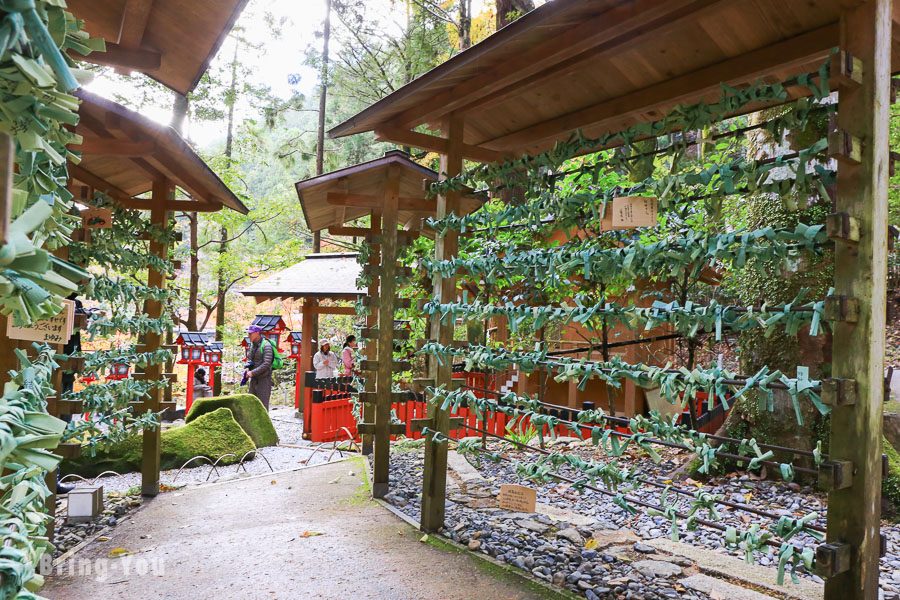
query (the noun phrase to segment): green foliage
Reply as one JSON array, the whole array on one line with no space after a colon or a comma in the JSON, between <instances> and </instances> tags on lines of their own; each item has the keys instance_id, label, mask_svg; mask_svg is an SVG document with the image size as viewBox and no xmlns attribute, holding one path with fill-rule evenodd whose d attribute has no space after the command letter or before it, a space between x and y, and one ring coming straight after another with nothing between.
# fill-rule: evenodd
<instances>
[{"instance_id":1,"label":"green foliage","mask_svg":"<svg viewBox=\"0 0 900 600\"><path fill-rule=\"evenodd\" d=\"M185 419L186 423L191 423L201 416L225 407L230 410L236 420L258 448L278 445L278 437L270 418L265 408L257 397L251 394L236 394L236 395L196 399Z\"/></svg>"},{"instance_id":2,"label":"green foliage","mask_svg":"<svg viewBox=\"0 0 900 600\"><path fill-rule=\"evenodd\" d=\"M888 457L888 473L884 478L882 484L882 494L884 498L888 500L893 508L895 519L900 516L900 454L886 438L883 438L883 448L884 452Z\"/></svg>"}]
</instances>

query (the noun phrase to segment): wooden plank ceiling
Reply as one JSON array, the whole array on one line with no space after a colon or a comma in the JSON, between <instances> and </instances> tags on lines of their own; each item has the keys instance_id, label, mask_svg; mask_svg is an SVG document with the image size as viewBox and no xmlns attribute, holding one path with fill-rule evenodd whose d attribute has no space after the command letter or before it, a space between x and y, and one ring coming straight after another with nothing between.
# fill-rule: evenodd
<instances>
[{"instance_id":1,"label":"wooden plank ceiling","mask_svg":"<svg viewBox=\"0 0 900 600\"><path fill-rule=\"evenodd\" d=\"M317 231L339 226L367 215L380 206L383 198L389 164L400 165L400 202L399 221L407 229L417 229L422 219L435 214L436 200L427 198L424 182L437 181L437 173L412 161L406 154L400 151L390 151L380 158L302 181L295 184L303 212L310 230ZM478 208L483 202L475 197L467 196L463 198L463 209L466 214Z\"/></svg>"},{"instance_id":2,"label":"wooden plank ceiling","mask_svg":"<svg viewBox=\"0 0 900 600\"><path fill-rule=\"evenodd\" d=\"M465 115L464 152L469 159L483 161L545 150L580 129L589 137L616 131L639 122L658 119L677 104L718 99L721 82L737 85L761 79L784 80L797 73L817 69L838 42L839 0L552 0L329 131L334 138L373 130L382 139L440 151L444 140L410 131L421 124L436 132L447 115L454 111ZM895 43L893 65L900 68L900 44ZM900 10L895 8L895 31Z\"/></svg>"},{"instance_id":3,"label":"wooden plank ceiling","mask_svg":"<svg viewBox=\"0 0 900 600\"><path fill-rule=\"evenodd\" d=\"M107 43L107 53L92 53L85 60L115 67L119 70L143 72L170 88L182 94L187 94L195 87L246 4L248 0L67 0L68 8L77 17L85 21L85 29L94 36L104 38Z\"/></svg>"},{"instance_id":4,"label":"wooden plank ceiling","mask_svg":"<svg viewBox=\"0 0 900 600\"><path fill-rule=\"evenodd\" d=\"M84 186L105 192L125 205L134 208L144 208L147 202L133 198L151 191L154 181L169 180L190 196L191 200L171 203L172 208L195 211L215 211L225 206L245 214L249 211L234 194L172 128L157 123L112 101L86 91L80 91L76 94L81 98L80 121L75 132L83 136L84 144L71 148L83 155L80 164L69 164L70 183L77 188Z\"/></svg>"}]
</instances>

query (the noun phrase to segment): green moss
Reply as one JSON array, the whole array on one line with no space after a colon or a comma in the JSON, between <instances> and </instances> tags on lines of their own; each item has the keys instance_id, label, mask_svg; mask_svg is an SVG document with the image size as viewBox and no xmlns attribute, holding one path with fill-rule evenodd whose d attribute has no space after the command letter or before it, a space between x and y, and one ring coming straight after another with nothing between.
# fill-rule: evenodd
<instances>
[{"instance_id":1,"label":"green moss","mask_svg":"<svg viewBox=\"0 0 900 600\"><path fill-rule=\"evenodd\" d=\"M900 454L885 437L883 443L884 452L888 458L888 475L883 479L882 488L882 495L892 505L895 521L900 515Z\"/></svg>"},{"instance_id":2,"label":"green moss","mask_svg":"<svg viewBox=\"0 0 900 600\"><path fill-rule=\"evenodd\" d=\"M235 418L231 410L223 407L196 417L185 426L172 429L163 433L162 460L164 465L173 465L165 468L176 468L194 456L202 455L214 459L229 453L237 455L232 459L222 460L223 464L237 462L247 453L257 448L250 437Z\"/></svg>"},{"instance_id":3,"label":"green moss","mask_svg":"<svg viewBox=\"0 0 900 600\"><path fill-rule=\"evenodd\" d=\"M264 406L258 398L251 394L236 394L234 395L199 399L195 401L186 417L186 423L190 423L202 415L207 414L224 407L230 410L236 420L253 441L257 448L277 445L279 440L276 431Z\"/></svg>"},{"instance_id":4,"label":"green moss","mask_svg":"<svg viewBox=\"0 0 900 600\"><path fill-rule=\"evenodd\" d=\"M219 464L235 464L247 453L257 449L251 438L246 434L228 409L221 408L196 418L189 424L164 431L161 436L161 469L178 469L191 458L201 455L214 460L226 454L235 455L224 459ZM92 457L86 453L77 458L64 460L60 468L64 474L74 473L86 477L93 477L108 470L124 473L141 470L142 436L136 433L123 441L103 449Z\"/></svg>"}]
</instances>

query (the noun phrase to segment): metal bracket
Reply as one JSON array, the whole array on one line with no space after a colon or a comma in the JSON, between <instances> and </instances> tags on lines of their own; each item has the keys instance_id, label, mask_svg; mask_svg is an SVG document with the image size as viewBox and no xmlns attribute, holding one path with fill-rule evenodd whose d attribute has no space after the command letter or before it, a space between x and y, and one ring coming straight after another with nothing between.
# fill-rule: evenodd
<instances>
[{"instance_id":1,"label":"metal bracket","mask_svg":"<svg viewBox=\"0 0 900 600\"><path fill-rule=\"evenodd\" d=\"M851 165L859 165L862 161L862 141L858 138L843 130L838 130L830 133L828 137L828 153L830 157L835 159L844 164Z\"/></svg>"},{"instance_id":2,"label":"metal bracket","mask_svg":"<svg viewBox=\"0 0 900 600\"><path fill-rule=\"evenodd\" d=\"M829 239L836 241L858 243L860 238L860 228L858 220L851 216L845 212L839 212L828 215L826 219L826 228Z\"/></svg>"},{"instance_id":3,"label":"metal bracket","mask_svg":"<svg viewBox=\"0 0 900 600\"><path fill-rule=\"evenodd\" d=\"M857 58L847 51L841 51L831 57L829 77L831 79L839 84L853 87L857 87L863 83L863 63L861 59Z\"/></svg>"},{"instance_id":4,"label":"metal bracket","mask_svg":"<svg viewBox=\"0 0 900 600\"><path fill-rule=\"evenodd\" d=\"M835 407L856 405L858 396L858 388L856 380L843 378L830 378L822 381L822 390L821 397L822 401L825 405Z\"/></svg>"},{"instance_id":5,"label":"metal bracket","mask_svg":"<svg viewBox=\"0 0 900 600\"><path fill-rule=\"evenodd\" d=\"M843 295L831 296L825 299L824 313L827 320L850 323L857 323L859 316L859 301L855 298Z\"/></svg>"},{"instance_id":6,"label":"metal bracket","mask_svg":"<svg viewBox=\"0 0 900 600\"><path fill-rule=\"evenodd\" d=\"M851 565L852 548L849 544L839 543L827 543L819 545L816 549L816 558L815 562L818 575L826 579L848 571Z\"/></svg>"},{"instance_id":7,"label":"metal bracket","mask_svg":"<svg viewBox=\"0 0 900 600\"><path fill-rule=\"evenodd\" d=\"M833 460L823 462L819 467L818 481L819 489L826 491L831 491L849 488L853 482L853 464L849 461L843 461Z\"/></svg>"}]
</instances>

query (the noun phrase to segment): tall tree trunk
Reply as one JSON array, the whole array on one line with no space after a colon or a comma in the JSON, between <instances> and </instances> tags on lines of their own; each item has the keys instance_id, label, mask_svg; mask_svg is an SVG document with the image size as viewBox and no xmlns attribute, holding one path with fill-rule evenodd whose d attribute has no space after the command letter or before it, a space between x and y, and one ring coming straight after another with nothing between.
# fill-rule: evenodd
<instances>
[{"instance_id":1,"label":"tall tree trunk","mask_svg":"<svg viewBox=\"0 0 900 600\"><path fill-rule=\"evenodd\" d=\"M198 212L185 213L189 224L188 242L190 247L189 268L189 277L188 312L186 322L187 329L191 331L197 331L198 327L199 267ZM189 100L186 96L176 92L174 95L172 120L170 126L183 137L184 129L184 124L189 111Z\"/></svg>"},{"instance_id":2,"label":"tall tree trunk","mask_svg":"<svg viewBox=\"0 0 900 600\"><path fill-rule=\"evenodd\" d=\"M316 175L321 175L324 171L324 150L326 115L328 83L329 55L329 49L331 29L331 12L332 0L326 0L326 13L323 25L323 43L322 60L320 76L320 89L318 115L317 144L316 151Z\"/></svg>"},{"instance_id":3,"label":"tall tree trunk","mask_svg":"<svg viewBox=\"0 0 900 600\"><path fill-rule=\"evenodd\" d=\"M224 257L227 252L228 241L228 232L227 227L223 225L220 229L220 241L218 247L220 262L217 271L216 335L216 339L224 339L226 318L226 304L227 286L224 265ZM231 79L229 91L229 104L228 108L226 142L225 148L226 166L231 168L233 152L234 108L236 97L238 56L240 43L236 39L231 70ZM218 369L215 374L213 387L215 395L220 395L222 390L222 369Z\"/></svg>"},{"instance_id":4,"label":"tall tree trunk","mask_svg":"<svg viewBox=\"0 0 900 600\"><path fill-rule=\"evenodd\" d=\"M459 36L460 50L462 51L471 47L471 26L472 18L471 14L472 8L472 0L460 0L459 17Z\"/></svg>"},{"instance_id":5,"label":"tall tree trunk","mask_svg":"<svg viewBox=\"0 0 900 600\"><path fill-rule=\"evenodd\" d=\"M518 18L535 8L533 0L496 0L496 29L499 30Z\"/></svg>"}]
</instances>

